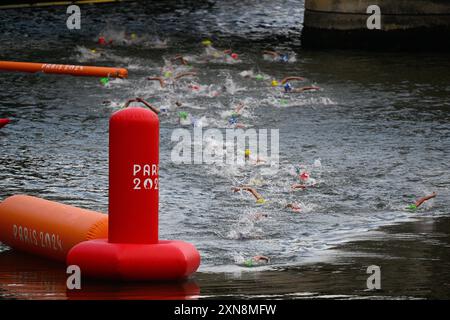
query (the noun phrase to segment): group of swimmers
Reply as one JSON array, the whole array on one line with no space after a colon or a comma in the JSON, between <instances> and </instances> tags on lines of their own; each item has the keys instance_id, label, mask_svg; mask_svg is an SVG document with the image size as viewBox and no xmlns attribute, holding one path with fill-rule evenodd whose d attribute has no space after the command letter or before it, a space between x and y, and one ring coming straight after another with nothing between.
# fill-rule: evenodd
<instances>
[{"instance_id":1,"label":"group of swimmers","mask_svg":"<svg viewBox=\"0 0 450 320\"><path fill-rule=\"evenodd\" d=\"M175 85L182 79L196 77L198 73L192 69L191 63L196 61L192 58L177 54L167 62L161 71L161 75L151 76L146 79L150 81L155 81L159 83L160 88L175 88ZM201 42L205 48L205 53L201 58L201 63L220 60L224 62L232 62L239 60L239 55L230 49L223 50L219 50L213 47L211 40L205 40ZM286 94L320 90L322 88L312 85L295 87L293 83L305 81L304 77L296 76L288 76L279 81L271 79L271 87L282 87L282 92ZM310 177L310 173L305 170L298 170L297 174L299 181L291 185L291 190L302 190L317 187L316 180ZM240 185L230 188L234 192L247 192L255 198L257 204L264 204L266 201L262 195L252 185ZM242 128L246 126L238 122L238 118L246 107L245 103L239 102L234 108L228 121L228 123L236 128ZM289 54L265 50L263 53L264 58L276 62L287 63L290 59ZM247 267L251 267L269 263L271 258L261 255L257 255L244 261L242 265ZM437 193L433 193L418 200L406 209L414 210L421 206L426 201L435 197ZM124 105L127 106L134 101L143 103L157 114L161 113L161 109L157 108L141 98L137 98L129 101ZM259 74L255 75L252 71L242 71L241 76L245 78L251 78L259 80L265 80L268 78ZM302 207L296 202L285 204L285 208L295 212L302 212ZM179 112L179 120L181 124L189 123L189 114L184 111ZM201 85L194 83L190 83L186 88L196 92L200 90ZM112 44L112 40L107 40L103 37L99 37L99 45L106 46ZM266 218L267 214L258 212L254 218L259 220ZM250 161L250 150L246 149L245 154L246 161ZM178 100L174 103L176 107L180 107L184 104ZM257 164L266 160L258 158L253 161ZM218 90L216 95L221 94Z\"/></svg>"}]
</instances>

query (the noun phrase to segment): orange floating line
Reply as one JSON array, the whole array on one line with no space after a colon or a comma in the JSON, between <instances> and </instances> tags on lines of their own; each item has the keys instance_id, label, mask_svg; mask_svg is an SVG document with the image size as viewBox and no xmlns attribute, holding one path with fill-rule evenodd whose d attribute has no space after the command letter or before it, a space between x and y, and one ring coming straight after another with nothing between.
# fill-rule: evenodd
<instances>
[{"instance_id":1,"label":"orange floating line","mask_svg":"<svg viewBox=\"0 0 450 320\"><path fill-rule=\"evenodd\" d=\"M128 78L128 73L127 69L122 68L100 67L93 66L71 65L57 64L39 63L4 61L0 61L0 70L6 71L25 72L35 73L39 72L57 74L65 74L77 76L109 77L112 78Z\"/></svg>"},{"instance_id":2,"label":"orange floating line","mask_svg":"<svg viewBox=\"0 0 450 320\"><path fill-rule=\"evenodd\" d=\"M20 251L26 252L56 260L65 261L68 251L77 244L89 240L108 237L108 216L100 213L25 195L14 195L0 202L0 242Z\"/></svg>"}]
</instances>

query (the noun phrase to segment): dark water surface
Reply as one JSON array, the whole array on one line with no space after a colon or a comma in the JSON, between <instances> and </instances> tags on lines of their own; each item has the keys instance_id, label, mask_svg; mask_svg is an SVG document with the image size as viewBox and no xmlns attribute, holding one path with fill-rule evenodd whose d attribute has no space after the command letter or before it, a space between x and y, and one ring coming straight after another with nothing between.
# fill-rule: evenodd
<instances>
[{"instance_id":1,"label":"dark water surface","mask_svg":"<svg viewBox=\"0 0 450 320\"><path fill-rule=\"evenodd\" d=\"M0 117L10 117L14 122L0 131L0 200L19 192L103 212L107 212L108 118L129 98L141 96L170 111L161 115L160 178L160 237L166 239L180 239L194 243L202 254L201 271L188 283L155 287L141 284L118 285L94 284L74 297L156 297L162 291L166 297L268 296L289 298L335 296L350 298L371 296L405 298L448 298L450 278L448 253L450 132L450 58L449 54L351 51L302 51L300 40L303 6L299 1L269 1L177 2L166 4L141 3L82 7L82 30L70 31L65 28L65 8L0 11L0 59L128 67L130 75L128 80L113 80L105 87L96 79L37 74L0 73ZM226 128L228 115L240 100L248 106L240 119L248 128L280 130L280 169L274 173L264 166L181 165L171 162L172 132L179 127L177 113L185 110L207 128ZM24 256L0 245L0 296L12 298L66 298L64 266ZM197 82L206 88L202 95L177 89L162 89L144 79L150 75L159 75L166 60L177 53L192 57L194 67L199 73ZM286 96L270 85L270 79L281 79L289 74L306 77L305 85L316 84L322 91ZM217 48L233 48L240 58L237 63L214 62L205 64L195 58L203 52L201 41L209 37ZM289 186L296 181L295 168L303 164L320 185L315 189L292 192ZM368 265L381 265L383 277L382 291L364 292ZM229 188L239 183L254 184L269 202L259 207L247 194L233 194ZM262 59L261 50L273 48L290 52L295 60L284 64ZM271 265L255 268L243 268L242 260L257 254L271 256ZM436 190L439 196L413 213L404 209L414 199ZM114 46L104 49L101 56L91 53L98 35L103 33L114 39ZM268 77L265 81L243 79L238 73L251 69ZM137 33L138 40L133 44L122 43L123 31ZM290 202L301 203L302 213L294 213L284 208ZM259 222L252 219L255 213L265 213L269 216ZM184 107L175 110L173 101L183 101ZM211 94L214 89L223 90L217 98Z\"/></svg>"}]
</instances>

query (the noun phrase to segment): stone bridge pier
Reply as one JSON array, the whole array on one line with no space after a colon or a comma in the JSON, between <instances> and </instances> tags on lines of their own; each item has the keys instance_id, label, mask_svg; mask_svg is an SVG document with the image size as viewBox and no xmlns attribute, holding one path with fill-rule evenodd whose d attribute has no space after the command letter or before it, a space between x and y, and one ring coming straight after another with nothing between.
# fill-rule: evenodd
<instances>
[{"instance_id":1,"label":"stone bridge pier","mask_svg":"<svg viewBox=\"0 0 450 320\"><path fill-rule=\"evenodd\" d=\"M450 49L450 0L305 0L305 14L302 41L304 47L341 48L366 48L399 49L406 48L427 50L443 48Z\"/></svg>"}]
</instances>

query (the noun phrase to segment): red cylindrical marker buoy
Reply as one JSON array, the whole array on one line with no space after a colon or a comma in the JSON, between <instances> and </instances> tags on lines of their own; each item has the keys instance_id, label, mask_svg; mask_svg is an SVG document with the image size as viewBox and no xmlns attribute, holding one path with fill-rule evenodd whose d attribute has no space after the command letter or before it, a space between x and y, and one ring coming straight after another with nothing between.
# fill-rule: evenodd
<instances>
[{"instance_id":1,"label":"red cylindrical marker buoy","mask_svg":"<svg viewBox=\"0 0 450 320\"><path fill-rule=\"evenodd\" d=\"M159 139L159 125L158 116L150 110L138 107L124 109L114 114L110 120L109 179L109 242L116 243L158 243L158 193Z\"/></svg>"},{"instance_id":2,"label":"red cylindrical marker buoy","mask_svg":"<svg viewBox=\"0 0 450 320\"><path fill-rule=\"evenodd\" d=\"M182 241L158 240L158 205L159 121L155 111L137 107L121 109L112 115L110 122L110 153L109 230L108 239L102 239L82 242L71 249L67 257L67 265L78 265L85 276L100 278L127 280L172 280L186 278L197 270L200 264L200 255L193 245Z\"/></svg>"}]
</instances>

